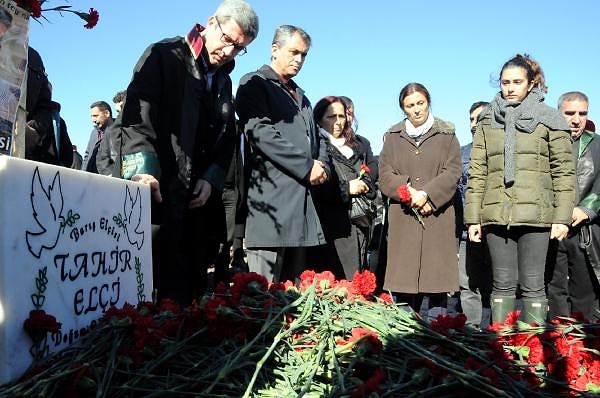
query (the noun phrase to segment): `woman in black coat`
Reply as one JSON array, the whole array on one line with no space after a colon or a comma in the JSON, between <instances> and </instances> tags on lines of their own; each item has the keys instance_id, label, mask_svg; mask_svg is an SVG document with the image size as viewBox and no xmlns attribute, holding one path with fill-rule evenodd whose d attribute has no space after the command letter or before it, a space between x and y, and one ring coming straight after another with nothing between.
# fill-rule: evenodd
<instances>
[{"instance_id":1,"label":"woman in black coat","mask_svg":"<svg viewBox=\"0 0 600 398\"><path fill-rule=\"evenodd\" d=\"M369 141L365 138L355 134L351 127L351 119L348 114L349 110L341 97L328 96L320 100L314 108L314 119L320 128L320 132L326 139L328 156L331 163L331 175L327 183L315 189L315 203L327 243L311 249L309 258L314 268L318 270L330 269L338 278L351 280L353 276L366 262L366 250L370 234L371 220L353 221L351 217L352 197L365 196L372 201L376 196L377 162L372 153Z\"/></svg>"}]
</instances>

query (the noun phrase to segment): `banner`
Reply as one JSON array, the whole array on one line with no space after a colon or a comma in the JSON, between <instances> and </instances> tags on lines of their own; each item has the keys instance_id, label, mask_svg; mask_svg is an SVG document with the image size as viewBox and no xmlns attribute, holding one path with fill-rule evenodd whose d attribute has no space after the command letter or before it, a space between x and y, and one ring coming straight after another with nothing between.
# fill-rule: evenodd
<instances>
[{"instance_id":1,"label":"banner","mask_svg":"<svg viewBox=\"0 0 600 398\"><path fill-rule=\"evenodd\" d=\"M0 0L0 154L11 155L24 158L25 118L25 104L28 32L29 13L16 6L15 1Z\"/></svg>"}]
</instances>

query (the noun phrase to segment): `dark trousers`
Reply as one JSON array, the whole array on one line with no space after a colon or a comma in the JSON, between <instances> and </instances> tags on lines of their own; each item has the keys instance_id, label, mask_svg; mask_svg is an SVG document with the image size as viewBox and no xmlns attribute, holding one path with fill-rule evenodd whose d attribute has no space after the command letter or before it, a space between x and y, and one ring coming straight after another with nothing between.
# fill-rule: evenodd
<instances>
[{"instance_id":1,"label":"dark trousers","mask_svg":"<svg viewBox=\"0 0 600 398\"><path fill-rule=\"evenodd\" d=\"M545 298L544 274L549 241L549 228L521 226L511 226L509 230L506 225L494 225L484 227L484 233L489 250L493 273L493 295L515 297L518 284L523 297L530 298Z\"/></svg>"},{"instance_id":2,"label":"dark trousers","mask_svg":"<svg viewBox=\"0 0 600 398\"><path fill-rule=\"evenodd\" d=\"M579 235L577 234L559 242L552 242L549 250L547 267L546 272L549 309L549 317L553 318L557 316L569 316L573 313L580 312L589 320L598 319L598 301L600 288L595 274L592 269L585 251L579 247Z\"/></svg>"},{"instance_id":3,"label":"dark trousers","mask_svg":"<svg viewBox=\"0 0 600 398\"><path fill-rule=\"evenodd\" d=\"M307 267L317 272L329 271L333 273L338 280L343 279L351 281L355 273L360 271L366 267L366 253L369 228L363 228L352 225L349 236L334 239L326 244L307 248Z\"/></svg>"},{"instance_id":4,"label":"dark trousers","mask_svg":"<svg viewBox=\"0 0 600 398\"><path fill-rule=\"evenodd\" d=\"M263 275L269 282L284 282L288 280L294 282L306 268L307 247L274 247L272 248L255 248L246 250L249 271Z\"/></svg>"},{"instance_id":5,"label":"dark trousers","mask_svg":"<svg viewBox=\"0 0 600 398\"><path fill-rule=\"evenodd\" d=\"M415 293L417 294L409 293L394 293L394 299L397 304L405 304L409 306L414 312L419 313L423 304L424 298L427 297L428 299L428 310L437 307L447 308L447 293Z\"/></svg>"},{"instance_id":6,"label":"dark trousers","mask_svg":"<svg viewBox=\"0 0 600 398\"><path fill-rule=\"evenodd\" d=\"M490 297L492 286L492 270L488 250L485 242L479 243L461 239L459 245L459 273L460 303L463 313L467 318L467 324L479 326L482 323L483 307L490 307Z\"/></svg>"},{"instance_id":7,"label":"dark trousers","mask_svg":"<svg viewBox=\"0 0 600 398\"><path fill-rule=\"evenodd\" d=\"M224 239L225 231L225 218L216 201L220 201L220 196L213 195L203 207L188 210L186 205L176 206L167 204L166 217L161 225L153 227L153 251L154 287L157 291L157 299L169 298L177 301L183 306L189 306L193 299L203 294L207 287L207 270L209 265L213 264L219 249L219 243Z\"/></svg>"},{"instance_id":8,"label":"dark trousers","mask_svg":"<svg viewBox=\"0 0 600 398\"><path fill-rule=\"evenodd\" d=\"M234 242L235 222L238 196L237 189L226 187L223 189L222 198L226 223L226 239L222 242L220 242L218 254L215 261L215 270L214 283L215 285L220 282L229 282L229 267L231 260L231 249Z\"/></svg>"}]
</instances>

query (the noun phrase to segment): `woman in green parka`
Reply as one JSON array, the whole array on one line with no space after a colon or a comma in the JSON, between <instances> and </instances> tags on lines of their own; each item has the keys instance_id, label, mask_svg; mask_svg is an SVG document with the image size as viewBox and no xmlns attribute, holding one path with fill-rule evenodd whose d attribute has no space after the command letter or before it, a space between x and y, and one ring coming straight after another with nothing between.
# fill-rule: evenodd
<instances>
[{"instance_id":1,"label":"woman in green parka","mask_svg":"<svg viewBox=\"0 0 600 398\"><path fill-rule=\"evenodd\" d=\"M485 237L490 253L493 269L492 322L503 322L507 314L515 310L515 295L518 284L524 297L521 318L524 322L543 324L548 313L544 282L545 261L550 239L564 240L568 232L575 196L575 173L568 126L558 111L542 103L546 89L542 69L536 61L526 55L518 54L503 65L500 75L500 91L487 109L480 116L473 144L466 195L465 218L470 240L478 242Z\"/></svg>"}]
</instances>

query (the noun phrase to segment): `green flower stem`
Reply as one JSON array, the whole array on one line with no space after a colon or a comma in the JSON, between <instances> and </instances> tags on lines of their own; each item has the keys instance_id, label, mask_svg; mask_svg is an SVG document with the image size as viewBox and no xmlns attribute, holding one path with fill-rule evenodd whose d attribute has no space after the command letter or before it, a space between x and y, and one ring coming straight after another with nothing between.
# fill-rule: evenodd
<instances>
[{"instance_id":1,"label":"green flower stem","mask_svg":"<svg viewBox=\"0 0 600 398\"><path fill-rule=\"evenodd\" d=\"M293 321L287 330L280 331L273 339L272 343L262 358L257 362L255 370L244 394L243 397L248 397L251 392L260 371L270 356L281 339L290 335L305 322L310 314L310 310L315 299L315 290L314 285L307 291L307 294L301 296L296 300L281 310L279 316L281 316L286 313L288 309L295 307L299 307L303 301L307 301L300 316ZM274 317L270 321L266 322L261 331L252 341L249 346L257 340L258 336L262 334L266 329L267 324L272 324ZM242 348L239 353L238 357L240 356L243 350Z\"/></svg>"}]
</instances>

